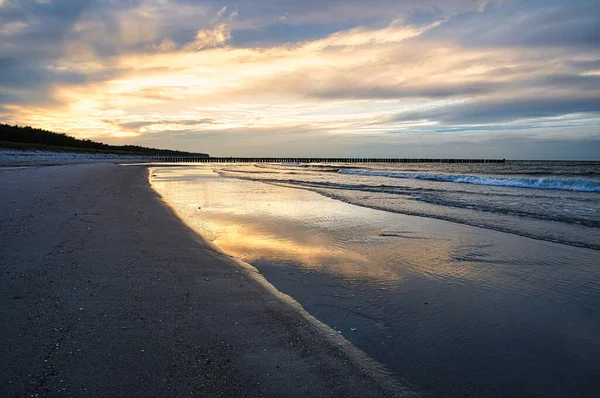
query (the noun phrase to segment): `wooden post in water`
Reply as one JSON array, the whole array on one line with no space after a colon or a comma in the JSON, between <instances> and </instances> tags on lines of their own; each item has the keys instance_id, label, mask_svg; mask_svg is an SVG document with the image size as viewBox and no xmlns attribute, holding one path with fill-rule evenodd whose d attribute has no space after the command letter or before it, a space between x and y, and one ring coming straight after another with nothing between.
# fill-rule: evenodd
<instances>
[{"instance_id":1,"label":"wooden post in water","mask_svg":"<svg viewBox=\"0 0 600 398\"><path fill-rule=\"evenodd\" d=\"M447 163L451 164L458 163L505 163L507 159L453 159L449 158L445 159L417 158L412 159L406 158L288 158L274 157L260 158L238 157L180 157L156 156L151 158L150 162L181 163L308 163L306 164L314 163Z\"/></svg>"}]
</instances>

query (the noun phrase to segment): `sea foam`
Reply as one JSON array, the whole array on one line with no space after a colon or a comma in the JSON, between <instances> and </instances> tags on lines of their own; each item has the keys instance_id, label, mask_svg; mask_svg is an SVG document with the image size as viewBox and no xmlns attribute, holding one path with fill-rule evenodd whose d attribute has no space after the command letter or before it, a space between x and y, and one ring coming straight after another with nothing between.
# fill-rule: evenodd
<instances>
[{"instance_id":1,"label":"sea foam","mask_svg":"<svg viewBox=\"0 0 600 398\"><path fill-rule=\"evenodd\" d=\"M600 180L577 178L559 178L555 177L547 178L510 178L483 176L452 174L409 173L399 173L375 171L355 170L341 169L338 173L345 174L397 178L414 179L445 182L462 183L481 185L542 189L548 189L591 192L600 192Z\"/></svg>"}]
</instances>

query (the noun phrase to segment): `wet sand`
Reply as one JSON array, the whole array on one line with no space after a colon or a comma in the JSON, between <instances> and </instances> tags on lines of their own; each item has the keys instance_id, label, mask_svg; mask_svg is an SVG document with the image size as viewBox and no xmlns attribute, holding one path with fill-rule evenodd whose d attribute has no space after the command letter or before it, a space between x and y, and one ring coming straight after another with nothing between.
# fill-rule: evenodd
<instances>
[{"instance_id":1,"label":"wet sand","mask_svg":"<svg viewBox=\"0 0 600 398\"><path fill-rule=\"evenodd\" d=\"M17 169L0 169L0 256L1 360L0 396L181 396L185 395L241 397L274 396L382 397L407 393L367 362L358 362L362 354L326 333L325 329L264 286L251 271L243 268L233 259L214 250L183 224L149 186L146 167L89 164Z\"/></svg>"}]
</instances>

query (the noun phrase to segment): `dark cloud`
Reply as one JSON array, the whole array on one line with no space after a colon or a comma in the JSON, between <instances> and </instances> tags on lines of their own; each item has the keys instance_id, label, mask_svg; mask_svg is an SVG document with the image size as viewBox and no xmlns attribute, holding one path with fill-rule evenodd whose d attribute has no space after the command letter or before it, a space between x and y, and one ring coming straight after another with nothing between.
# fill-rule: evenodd
<instances>
[{"instance_id":1,"label":"dark cloud","mask_svg":"<svg viewBox=\"0 0 600 398\"><path fill-rule=\"evenodd\" d=\"M1 108L3 104L8 104L15 103L17 100L17 98L12 94L8 92L4 91L0 91L0 106Z\"/></svg>"},{"instance_id":2,"label":"dark cloud","mask_svg":"<svg viewBox=\"0 0 600 398\"><path fill-rule=\"evenodd\" d=\"M422 7L416 8L407 13L406 21L412 25L426 25L442 20L444 17L444 12L440 7L434 6L429 7Z\"/></svg>"},{"instance_id":3,"label":"dark cloud","mask_svg":"<svg viewBox=\"0 0 600 398\"><path fill-rule=\"evenodd\" d=\"M354 22L350 21L344 21L336 23L320 23L318 24L312 23L291 25L283 21L277 21L267 26L256 29L240 29L232 31L232 37L231 44L244 47L251 46L265 47L300 41L313 40L328 36L336 32L350 29L356 26Z\"/></svg>"},{"instance_id":4,"label":"dark cloud","mask_svg":"<svg viewBox=\"0 0 600 398\"><path fill-rule=\"evenodd\" d=\"M584 71L591 70L600 70L600 58L596 59L578 60L577 59L573 60L569 60L565 62L567 66Z\"/></svg>"},{"instance_id":5,"label":"dark cloud","mask_svg":"<svg viewBox=\"0 0 600 398\"><path fill-rule=\"evenodd\" d=\"M461 125L509 122L522 119L556 117L569 114L584 113L600 114L600 96L593 96L589 97L563 98L505 98L474 100L448 106L421 111L401 113L394 120L399 121L435 120L448 125Z\"/></svg>"},{"instance_id":6,"label":"dark cloud","mask_svg":"<svg viewBox=\"0 0 600 398\"><path fill-rule=\"evenodd\" d=\"M0 57L0 90L11 91L10 95L4 95L4 103L54 106L59 105L59 101L52 97L53 88L57 86L67 86L82 85L106 80L125 73L126 69L107 69L91 72L60 70L51 67L43 62L9 57Z\"/></svg>"},{"instance_id":7,"label":"dark cloud","mask_svg":"<svg viewBox=\"0 0 600 398\"><path fill-rule=\"evenodd\" d=\"M322 88L316 88L310 91L310 95L317 98L330 99L392 99L415 98L415 97L437 99L460 96L470 96L488 93L492 92L498 86L492 83L458 84L441 84L437 85L433 84L420 86L386 85L376 84L372 85L356 83L352 84L349 81L348 84L338 84L334 87Z\"/></svg>"},{"instance_id":8,"label":"dark cloud","mask_svg":"<svg viewBox=\"0 0 600 398\"><path fill-rule=\"evenodd\" d=\"M65 39L69 34L84 12L96 4L96 0L55 0L47 2L40 2L33 0L10 0L0 8L0 25L5 27L17 24L22 24L22 28L17 28L12 32L0 36L0 40L5 40L4 45L0 44L0 55L17 55L24 60L56 59L62 56L63 52L62 48Z\"/></svg>"},{"instance_id":9,"label":"dark cloud","mask_svg":"<svg viewBox=\"0 0 600 398\"><path fill-rule=\"evenodd\" d=\"M0 58L0 69L2 72L0 75L0 88L37 88L46 87L51 84L81 84L86 82L87 78L85 74L76 72L51 70L42 65L24 61L14 58Z\"/></svg>"},{"instance_id":10,"label":"dark cloud","mask_svg":"<svg viewBox=\"0 0 600 398\"><path fill-rule=\"evenodd\" d=\"M487 47L493 46L514 47L546 47L558 46L600 48L600 4L597 0L589 1L566 2L561 0L536 0L505 3L491 3L482 12L472 11L466 12L451 19L437 28L426 33L421 39L447 40L464 45Z\"/></svg>"},{"instance_id":11,"label":"dark cloud","mask_svg":"<svg viewBox=\"0 0 600 398\"><path fill-rule=\"evenodd\" d=\"M533 86L567 88L581 90L600 90L600 75L586 75L562 73L560 74L552 74L535 78L528 82Z\"/></svg>"},{"instance_id":12,"label":"dark cloud","mask_svg":"<svg viewBox=\"0 0 600 398\"><path fill-rule=\"evenodd\" d=\"M56 0L45 2L30 0L7 0L0 9L0 89L5 90L12 89L10 102L14 104L47 105L57 105L58 103L52 96L52 87L59 85L84 84L97 79L103 79L106 72L99 74L88 74L82 71L70 71L54 68L56 62L64 56L64 46L67 39L84 12L101 3L95 0Z\"/></svg>"},{"instance_id":13,"label":"dark cloud","mask_svg":"<svg viewBox=\"0 0 600 398\"><path fill-rule=\"evenodd\" d=\"M179 4L208 6L214 11L226 6L231 10L236 10L243 28L239 29L233 23L233 35L239 43L282 43L294 40L307 40L313 37L315 30L324 34L335 32L334 26L342 29L346 26L382 27L399 18L408 23L418 25L428 23L461 10L477 8L478 0L373 0L369 1L359 0L262 0L226 2L218 0L174 0ZM265 35L260 35L261 30ZM281 40L277 40L280 34ZM252 31L248 27L256 30Z\"/></svg>"},{"instance_id":14,"label":"dark cloud","mask_svg":"<svg viewBox=\"0 0 600 398\"><path fill-rule=\"evenodd\" d=\"M320 72L311 70L286 73L274 76L265 81L258 82L256 87L252 85L246 89L250 95L261 87L268 87L271 91L329 100L351 99L374 100L425 98L434 100L452 98L480 97L484 95L546 90L547 96L564 96L565 92L569 95L579 91L584 97L590 93L600 89L600 75L584 74L576 70L557 73L546 73L533 66L524 66L503 71L496 69L467 81L446 82L429 80L426 75L418 81L410 81L406 83L384 82L378 77L380 73L388 73L394 65L369 65L351 70L341 69L334 73L314 79L313 76L318 76ZM466 63L455 68L471 66Z\"/></svg>"},{"instance_id":15,"label":"dark cloud","mask_svg":"<svg viewBox=\"0 0 600 398\"><path fill-rule=\"evenodd\" d=\"M201 119L177 120L178 119L170 120L148 121L125 122L123 123L117 123L117 125L126 129L138 129L142 127L146 127L156 125L166 124L185 125L215 124L217 123L213 119L207 118Z\"/></svg>"}]
</instances>

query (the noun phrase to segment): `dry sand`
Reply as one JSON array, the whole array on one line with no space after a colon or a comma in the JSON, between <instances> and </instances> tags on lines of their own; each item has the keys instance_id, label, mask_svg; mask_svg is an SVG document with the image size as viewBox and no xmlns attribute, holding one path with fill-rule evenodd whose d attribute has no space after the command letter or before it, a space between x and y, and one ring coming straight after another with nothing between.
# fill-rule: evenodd
<instances>
[{"instance_id":1,"label":"dry sand","mask_svg":"<svg viewBox=\"0 0 600 398\"><path fill-rule=\"evenodd\" d=\"M396 396L402 393L387 377L373 372L371 367L351 359L354 353L341 348L297 310L280 299L253 278L232 259L213 250L177 218L148 185L146 167L105 164L86 164L16 169L0 169L0 253L1 359L0 396L181 396L185 395L241 397L268 396L304 397L315 396L349 397Z\"/></svg>"}]
</instances>

